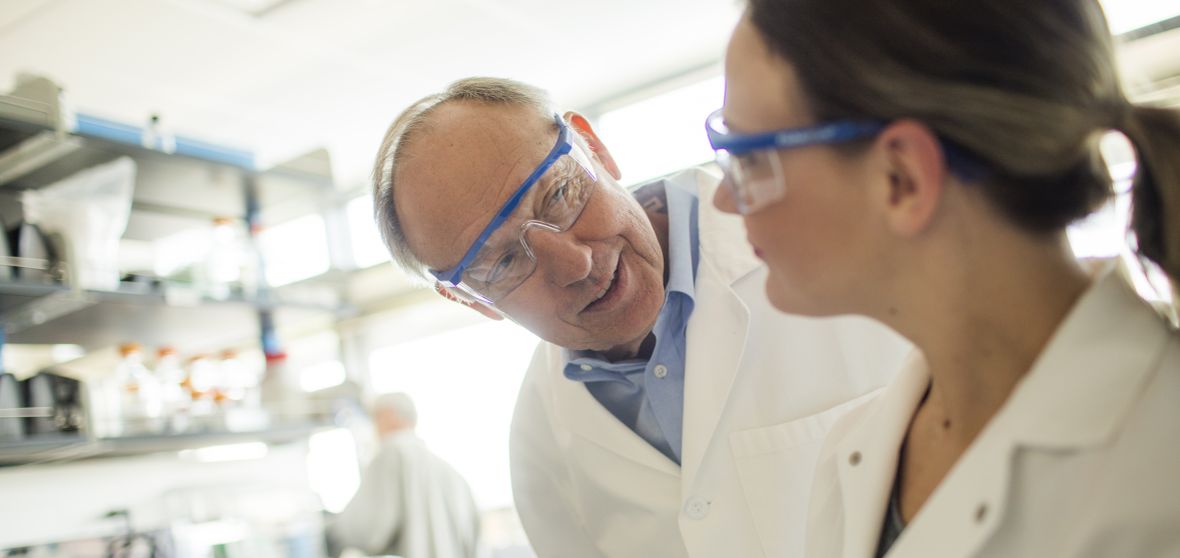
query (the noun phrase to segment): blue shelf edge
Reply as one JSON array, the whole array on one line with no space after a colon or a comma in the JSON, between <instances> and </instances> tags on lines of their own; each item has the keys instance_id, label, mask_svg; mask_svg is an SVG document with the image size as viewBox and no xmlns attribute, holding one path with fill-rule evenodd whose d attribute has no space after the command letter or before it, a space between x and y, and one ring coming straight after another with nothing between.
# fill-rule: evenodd
<instances>
[{"instance_id":1,"label":"blue shelf edge","mask_svg":"<svg viewBox=\"0 0 1180 558\"><path fill-rule=\"evenodd\" d=\"M204 160L231 165L254 171L257 167L254 154L248 151L218 145L186 136L178 135L174 137L175 147L172 153ZM79 135L93 137L144 148L145 129L103 118L79 113L75 119L76 123L73 132ZM152 149L156 151L165 152L159 149Z\"/></svg>"}]
</instances>

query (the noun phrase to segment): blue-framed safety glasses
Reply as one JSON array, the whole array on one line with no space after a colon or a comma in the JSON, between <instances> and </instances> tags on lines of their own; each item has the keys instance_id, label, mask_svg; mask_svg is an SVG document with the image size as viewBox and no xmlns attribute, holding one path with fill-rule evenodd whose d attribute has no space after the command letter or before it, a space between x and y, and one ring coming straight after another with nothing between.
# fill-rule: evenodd
<instances>
[{"instance_id":1,"label":"blue-framed safety glasses","mask_svg":"<svg viewBox=\"0 0 1180 558\"><path fill-rule=\"evenodd\" d=\"M528 233L534 229L556 233L568 230L579 217L596 188L597 176L589 154L575 139L568 126L559 115L554 115L559 131L558 138L553 148L503 205L475 240L455 267L444 271L431 270L431 274L445 287L458 289L480 302L493 304L514 290L532 274L536 267L536 257L528 242Z\"/></svg>"},{"instance_id":2,"label":"blue-framed safety glasses","mask_svg":"<svg viewBox=\"0 0 1180 558\"><path fill-rule=\"evenodd\" d=\"M707 134L718 163L726 174L724 183L730 190L739 212L745 215L754 212L781 198L785 191L785 184L778 150L792 149L816 145L840 143L870 137L881 131L885 126L884 122L866 121L836 121L808 127L794 128L755 134L744 134L730 131L723 121L722 110L717 110L706 119Z\"/></svg>"}]
</instances>

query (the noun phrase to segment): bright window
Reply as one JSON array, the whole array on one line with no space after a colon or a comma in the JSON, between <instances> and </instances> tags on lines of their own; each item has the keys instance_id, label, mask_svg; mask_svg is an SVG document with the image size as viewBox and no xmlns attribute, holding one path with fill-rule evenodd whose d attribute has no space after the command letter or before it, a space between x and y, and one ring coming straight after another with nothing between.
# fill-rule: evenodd
<instances>
[{"instance_id":1,"label":"bright window","mask_svg":"<svg viewBox=\"0 0 1180 558\"><path fill-rule=\"evenodd\" d=\"M371 196L363 195L352 200L347 204L346 211L354 261L358 268L367 268L390 260L389 253L382 241L373 217L373 206Z\"/></svg>"},{"instance_id":2,"label":"bright window","mask_svg":"<svg viewBox=\"0 0 1180 558\"><path fill-rule=\"evenodd\" d=\"M714 160L714 154L705 135L704 121L709 114L721 107L724 99L724 79L718 75L708 79L605 112L599 116L597 128L600 136L618 165L623 176L622 184L632 185L688 167Z\"/></svg>"},{"instance_id":3,"label":"bright window","mask_svg":"<svg viewBox=\"0 0 1180 558\"><path fill-rule=\"evenodd\" d=\"M1132 183L1137 170L1135 151L1129 140L1122 133L1110 132L1102 139L1101 149L1113 181L1115 196L1104 206L1086 218L1070 226L1067 231L1069 240L1075 256L1085 259L1105 259L1122 258L1129 266L1133 283L1139 294L1147 300L1167 304L1171 303L1172 295L1165 276L1160 269L1152 264L1141 266L1138 256L1133 253L1129 239Z\"/></svg>"},{"instance_id":4,"label":"bright window","mask_svg":"<svg viewBox=\"0 0 1180 558\"><path fill-rule=\"evenodd\" d=\"M378 393L405 392L415 400L419 416L418 433L434 452L454 466L469 482L481 509L492 509L512 505L508 459L508 441L510 422L520 384L538 339L522 328L508 321L482 323L380 349L370 355L371 388Z\"/></svg>"},{"instance_id":5,"label":"bright window","mask_svg":"<svg viewBox=\"0 0 1180 558\"><path fill-rule=\"evenodd\" d=\"M318 432L311 436L308 447L307 466L308 481L313 491L318 495L325 510L336 514L344 509L355 493L360 482L356 444L353 434L346 428L337 428L328 431Z\"/></svg>"},{"instance_id":6,"label":"bright window","mask_svg":"<svg viewBox=\"0 0 1180 558\"><path fill-rule=\"evenodd\" d=\"M268 283L273 286L280 286L319 275L327 271L330 266L325 225L322 217L317 214L311 214L274 226L263 231L259 237L259 244L264 256Z\"/></svg>"},{"instance_id":7,"label":"bright window","mask_svg":"<svg viewBox=\"0 0 1180 558\"><path fill-rule=\"evenodd\" d=\"M1146 26L1176 16L1180 16L1180 0L1102 0L1103 7L1110 25L1112 33L1119 34Z\"/></svg>"}]
</instances>

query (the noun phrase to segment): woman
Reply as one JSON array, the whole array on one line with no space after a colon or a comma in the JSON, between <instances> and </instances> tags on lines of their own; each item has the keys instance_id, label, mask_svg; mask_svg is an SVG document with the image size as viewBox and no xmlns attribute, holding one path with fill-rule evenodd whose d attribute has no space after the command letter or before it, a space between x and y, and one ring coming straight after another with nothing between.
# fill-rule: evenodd
<instances>
[{"instance_id":1,"label":"woman","mask_svg":"<svg viewBox=\"0 0 1180 558\"><path fill-rule=\"evenodd\" d=\"M863 314L891 326L921 349L880 396L846 416L833 431L817 469L806 543L812 557L933 556L1180 556L1180 337L1114 272L1093 278L1074 261L1064 227L1103 204L1112 189L1096 144L1104 131L1118 129L1132 139L1139 156L1133 224L1139 253L1161 267L1175 284L1180 275L1180 118L1176 112L1130 105L1120 89L1112 59L1110 35L1097 0L1035 0L962 4L940 0L752 0L728 47L725 108L709 120L709 134L727 177L714 202L723 209L743 214L750 241L768 266L767 294L780 311L816 316Z\"/></svg>"}]
</instances>

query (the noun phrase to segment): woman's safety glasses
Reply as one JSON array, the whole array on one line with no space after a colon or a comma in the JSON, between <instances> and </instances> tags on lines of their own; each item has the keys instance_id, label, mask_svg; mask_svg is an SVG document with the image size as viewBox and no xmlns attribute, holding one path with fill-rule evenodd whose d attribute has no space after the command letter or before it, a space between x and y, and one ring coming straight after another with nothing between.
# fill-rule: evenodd
<instances>
[{"instance_id":1,"label":"woman's safety glasses","mask_svg":"<svg viewBox=\"0 0 1180 558\"><path fill-rule=\"evenodd\" d=\"M782 197L785 191L785 182L778 151L815 145L839 143L873 136L885 127L881 122L837 121L810 127L786 129L758 134L743 134L729 131L722 118L722 111L718 110L707 118L706 127L709 140L716 153L716 159L726 176L723 187L728 187L740 214L748 214L759 210Z\"/></svg>"},{"instance_id":2,"label":"woman's safety glasses","mask_svg":"<svg viewBox=\"0 0 1180 558\"><path fill-rule=\"evenodd\" d=\"M455 268L444 271L431 271L432 275L445 287L458 289L483 303L492 304L509 294L530 277L536 267L536 258L528 242L528 231L535 229L558 233L568 230L580 216L596 186L597 178L591 159L586 152L574 139L569 128L560 117L554 116L560 131L555 146L505 203L469 248Z\"/></svg>"}]
</instances>

